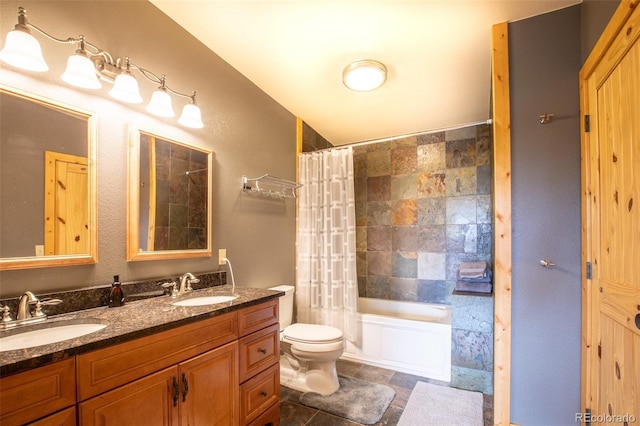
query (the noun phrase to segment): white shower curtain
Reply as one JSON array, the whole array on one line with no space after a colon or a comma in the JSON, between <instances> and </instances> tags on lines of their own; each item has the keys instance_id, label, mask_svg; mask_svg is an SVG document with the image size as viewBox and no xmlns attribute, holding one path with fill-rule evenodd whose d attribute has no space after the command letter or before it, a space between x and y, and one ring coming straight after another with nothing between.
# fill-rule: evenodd
<instances>
[{"instance_id":1,"label":"white shower curtain","mask_svg":"<svg viewBox=\"0 0 640 426\"><path fill-rule=\"evenodd\" d=\"M356 323L357 301L358 296L356 262L356 239L353 152L351 147L303 154L299 158L299 182L304 185L300 188L298 205L297 258L296 264L297 274L296 298L298 322L329 325L341 329L348 340L356 341L358 337Z\"/></svg>"}]
</instances>

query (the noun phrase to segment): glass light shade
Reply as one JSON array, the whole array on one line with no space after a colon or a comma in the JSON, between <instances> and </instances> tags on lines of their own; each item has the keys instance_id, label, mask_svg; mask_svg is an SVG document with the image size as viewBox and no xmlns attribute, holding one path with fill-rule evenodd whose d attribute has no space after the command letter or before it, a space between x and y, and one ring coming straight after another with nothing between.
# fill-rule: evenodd
<instances>
[{"instance_id":1,"label":"glass light shade","mask_svg":"<svg viewBox=\"0 0 640 426\"><path fill-rule=\"evenodd\" d=\"M192 103L184 106L181 116L178 121L182 126L193 128L203 128L204 125L201 119L201 112L198 106Z\"/></svg>"},{"instance_id":2,"label":"glass light shade","mask_svg":"<svg viewBox=\"0 0 640 426\"><path fill-rule=\"evenodd\" d=\"M116 99L129 103L141 103L143 100L139 92L139 89L137 81L130 73L126 72L118 75L115 80L113 88L110 90L109 95Z\"/></svg>"},{"instance_id":3,"label":"glass light shade","mask_svg":"<svg viewBox=\"0 0 640 426\"><path fill-rule=\"evenodd\" d=\"M175 116L172 106L172 102L171 97L165 90L159 89L153 92L151 99L149 103L146 107L146 110L150 113L162 117L171 117Z\"/></svg>"},{"instance_id":4,"label":"glass light shade","mask_svg":"<svg viewBox=\"0 0 640 426\"><path fill-rule=\"evenodd\" d=\"M346 87L355 91L368 91L373 90L381 86L386 80L386 68L382 63L371 60L361 60L353 63L346 67L343 73L343 82Z\"/></svg>"},{"instance_id":5,"label":"glass light shade","mask_svg":"<svg viewBox=\"0 0 640 426\"><path fill-rule=\"evenodd\" d=\"M76 53L68 58L66 70L64 72L61 76L62 80L74 86L89 89L98 89L103 87L98 79L93 62L86 56L80 53Z\"/></svg>"},{"instance_id":6,"label":"glass light shade","mask_svg":"<svg viewBox=\"0 0 640 426\"><path fill-rule=\"evenodd\" d=\"M44 60L39 42L29 32L17 29L10 31L7 35L4 48L0 52L0 60L10 65L26 70L40 72L44 72L48 70L48 66Z\"/></svg>"}]
</instances>

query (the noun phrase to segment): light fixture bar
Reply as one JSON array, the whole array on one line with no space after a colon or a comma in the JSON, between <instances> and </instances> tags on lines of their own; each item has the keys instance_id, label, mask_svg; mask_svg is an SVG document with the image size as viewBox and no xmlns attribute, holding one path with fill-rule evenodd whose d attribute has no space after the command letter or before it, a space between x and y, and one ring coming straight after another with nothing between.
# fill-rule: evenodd
<instances>
[{"instance_id":1,"label":"light fixture bar","mask_svg":"<svg viewBox=\"0 0 640 426\"><path fill-rule=\"evenodd\" d=\"M179 92L166 85L166 76L159 77L154 73L131 62L129 57L115 59L110 53L89 42L81 35L77 38L58 39L29 22L24 7L18 7L18 22L13 30L8 33L4 47L0 52L0 61L24 70L42 72L47 71L48 67L43 57L39 42L32 34L31 29L57 43L70 44L78 44L78 49L69 57L65 71L61 76L62 80L74 86L89 89L96 89L101 87L98 77L115 85L109 92L111 96L124 102L135 103L142 102L137 82L131 71L136 70L148 81L159 85L146 109L152 114L164 117L174 117L169 93L189 99L178 122L183 125L193 128L202 128L201 112L195 101L195 91L189 94Z\"/></svg>"}]
</instances>

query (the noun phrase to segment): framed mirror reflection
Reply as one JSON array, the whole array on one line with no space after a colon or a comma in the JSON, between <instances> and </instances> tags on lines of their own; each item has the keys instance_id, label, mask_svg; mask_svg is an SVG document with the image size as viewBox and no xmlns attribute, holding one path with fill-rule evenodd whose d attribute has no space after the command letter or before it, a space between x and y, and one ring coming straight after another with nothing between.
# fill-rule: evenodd
<instances>
[{"instance_id":1,"label":"framed mirror reflection","mask_svg":"<svg viewBox=\"0 0 640 426\"><path fill-rule=\"evenodd\" d=\"M127 260L133 261L211 256L211 227L212 151L174 140L142 129L131 127L129 145Z\"/></svg>"},{"instance_id":2,"label":"framed mirror reflection","mask_svg":"<svg viewBox=\"0 0 640 426\"><path fill-rule=\"evenodd\" d=\"M97 263L96 124L96 118L94 114L42 97L0 84L0 270L22 269L87 264Z\"/></svg>"}]
</instances>

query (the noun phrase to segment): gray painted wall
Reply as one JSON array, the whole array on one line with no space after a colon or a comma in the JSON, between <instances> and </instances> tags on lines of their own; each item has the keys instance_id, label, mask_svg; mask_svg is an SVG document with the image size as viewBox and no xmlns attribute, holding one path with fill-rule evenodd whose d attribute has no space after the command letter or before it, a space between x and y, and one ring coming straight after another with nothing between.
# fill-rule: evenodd
<instances>
[{"instance_id":1,"label":"gray painted wall","mask_svg":"<svg viewBox=\"0 0 640 426\"><path fill-rule=\"evenodd\" d=\"M582 64L586 60L589 54L597 42L608 22L621 2L618 0L583 0L581 7L582 53Z\"/></svg>"},{"instance_id":2,"label":"gray painted wall","mask_svg":"<svg viewBox=\"0 0 640 426\"><path fill-rule=\"evenodd\" d=\"M572 424L580 407L580 337L581 333L580 230L580 154L578 73L581 64L580 5L509 24L509 42L511 93L512 166L513 250L511 421L517 424L550 426ZM546 125L539 124L538 117L545 113L552 113L556 116ZM542 268L538 262L547 257L558 265L553 268Z\"/></svg>"},{"instance_id":3,"label":"gray painted wall","mask_svg":"<svg viewBox=\"0 0 640 426\"><path fill-rule=\"evenodd\" d=\"M42 74L17 71L0 64L0 79L2 83L98 113L98 265L51 268L0 272L0 297L17 296L27 289L36 292L72 289L109 284L116 273L125 282L148 278L176 276L188 271L195 273L218 270L217 248L225 248L233 266L237 284L242 286L265 287L294 282L295 204L291 199L283 202L258 198L241 193L241 179L244 174L254 177L267 173L287 179L295 179L296 122L294 116L147 1L25 1L3 0L0 4L0 35L3 45L6 33L17 23L17 6L25 6L30 22L59 38L76 37L81 34L91 42L117 56L130 56L134 62L158 74L166 74L168 85L182 92L196 91L205 126L202 130L187 130L172 120L157 119L144 111L144 104L132 106L114 101L107 95L110 85L106 84L97 92L75 89L60 80L67 59L76 46L55 43L37 35L51 70ZM214 258L162 261L126 262L126 218L127 132L129 123L174 139L214 150L213 227ZM155 86L138 77L143 97L148 100ZM179 112L184 102L174 97L174 108Z\"/></svg>"}]
</instances>

